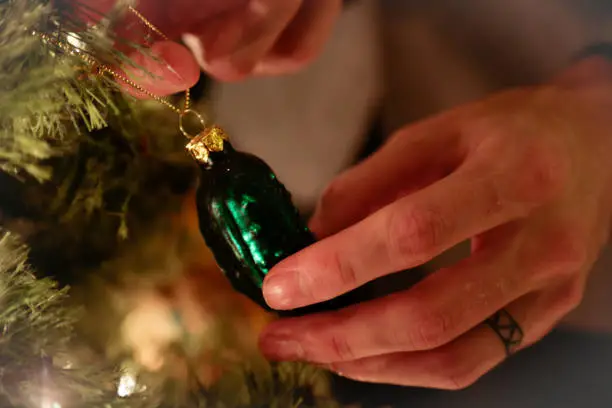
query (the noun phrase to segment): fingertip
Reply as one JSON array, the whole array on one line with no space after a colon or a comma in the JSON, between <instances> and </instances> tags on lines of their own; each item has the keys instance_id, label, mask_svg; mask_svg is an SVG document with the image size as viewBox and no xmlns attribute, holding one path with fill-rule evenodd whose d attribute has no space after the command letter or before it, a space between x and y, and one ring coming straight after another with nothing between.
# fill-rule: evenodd
<instances>
[{"instance_id":1,"label":"fingertip","mask_svg":"<svg viewBox=\"0 0 612 408\"><path fill-rule=\"evenodd\" d=\"M189 50L185 47L177 43L170 41L161 41L152 45L150 49L150 54L146 55L139 53L132 55L133 66L126 69L142 87L152 93L160 96L164 96L185 90L195 85L199 79L200 75L200 70L197 62Z\"/></svg>"},{"instance_id":2,"label":"fingertip","mask_svg":"<svg viewBox=\"0 0 612 408\"><path fill-rule=\"evenodd\" d=\"M291 277L287 276L287 272L271 272L264 280L262 291L264 298L269 307L275 310L289 310L292 306L291 286L295 283L291 281Z\"/></svg>"},{"instance_id":3,"label":"fingertip","mask_svg":"<svg viewBox=\"0 0 612 408\"><path fill-rule=\"evenodd\" d=\"M153 53L159 57L164 63L159 64L161 71L161 76L166 79L166 83L176 91L183 89L190 88L196 84L200 77L200 69L192 53L184 46L174 42L168 41L163 41L154 44L151 49ZM175 88L180 86L180 89Z\"/></svg>"}]
</instances>

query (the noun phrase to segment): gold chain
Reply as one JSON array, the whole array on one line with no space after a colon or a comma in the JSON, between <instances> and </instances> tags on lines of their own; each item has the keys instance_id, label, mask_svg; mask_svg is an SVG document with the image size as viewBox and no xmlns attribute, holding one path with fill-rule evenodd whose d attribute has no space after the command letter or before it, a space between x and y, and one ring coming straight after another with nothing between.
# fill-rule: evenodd
<instances>
[{"instance_id":1,"label":"gold chain","mask_svg":"<svg viewBox=\"0 0 612 408\"><path fill-rule=\"evenodd\" d=\"M75 47L68 44L60 42L55 38L43 33L37 33L44 40L51 43L72 55L76 55L93 68L100 74L108 74L115 79L124 83L152 99L166 106L179 115L179 127L181 132L189 139L194 137L184 130L183 123L183 118L190 113L196 116L204 127L204 120L198 112L191 110L191 101L189 87L185 91L185 97L184 106L182 109L174 105L167 99L154 94L132 80L109 67L98 63L93 57L84 53L75 52ZM154 25L139 12L131 6L127 8L149 29L167 41L168 37L165 35Z\"/></svg>"}]
</instances>

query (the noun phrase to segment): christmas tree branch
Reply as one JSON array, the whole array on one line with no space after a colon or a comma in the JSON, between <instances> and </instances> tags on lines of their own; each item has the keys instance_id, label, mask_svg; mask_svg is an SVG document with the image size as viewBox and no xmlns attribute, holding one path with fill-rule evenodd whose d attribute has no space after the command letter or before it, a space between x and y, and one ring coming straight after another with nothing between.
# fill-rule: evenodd
<instances>
[{"instance_id":1,"label":"christmas tree branch","mask_svg":"<svg viewBox=\"0 0 612 408\"><path fill-rule=\"evenodd\" d=\"M64 272L80 276L89 271L100 272L100 265L116 254L117 236L127 237L128 205L133 225L147 227L171 205L182 203L181 196L193 180L192 167L184 163L183 140L176 127L176 119L171 111L164 117L165 108L134 100L120 92L115 81L97 74L82 58L59 47L49 37L72 44L75 51L92 56L106 64L134 65L127 56L112 47L116 42L139 51L137 46L114 36L111 23L123 12L120 6L105 16L77 1L66 2L54 1L55 9L45 0L0 0L0 170L23 182L18 195L3 191L0 203L0 401L1 407L124 408L208 407L231 408L260 406L281 408L331 406L328 377L315 368L299 365L270 366L264 363L260 369L240 365L212 388L191 390L188 406L172 401L184 401L165 388L163 379L144 381L148 388L125 399L117 395L117 385L124 374L114 362L92 352L75 328L84 315L68 296L68 287L61 288L57 281L40 276L57 276ZM5 230L4 206L11 196L11 212L37 225L22 242ZM102 22L91 28L82 21L85 15ZM49 35L46 41L38 33Z\"/></svg>"},{"instance_id":2,"label":"christmas tree branch","mask_svg":"<svg viewBox=\"0 0 612 408\"><path fill-rule=\"evenodd\" d=\"M34 32L50 25L55 20L51 7L31 0L19 1L4 1L0 6L0 108L2 114L0 118L0 168L17 175L24 172L38 180L47 180L51 177L50 169L43 163L46 159L59 155L73 148L80 135L79 128L72 125L82 122L89 131L106 127L105 111L112 106L108 81L79 81L75 67L79 63L69 56L55 55Z\"/></svg>"}]
</instances>

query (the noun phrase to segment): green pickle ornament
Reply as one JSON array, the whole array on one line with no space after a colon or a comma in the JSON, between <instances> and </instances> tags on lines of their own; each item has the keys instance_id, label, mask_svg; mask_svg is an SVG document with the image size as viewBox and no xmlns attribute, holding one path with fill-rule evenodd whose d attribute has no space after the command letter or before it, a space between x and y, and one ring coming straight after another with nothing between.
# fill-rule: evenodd
<instances>
[{"instance_id":1,"label":"green pickle ornament","mask_svg":"<svg viewBox=\"0 0 612 408\"><path fill-rule=\"evenodd\" d=\"M285 258L315 242L314 237L301 219L286 189L277 179L273 171L265 162L253 155L237 151L231 145L225 132L217 125L205 130L187 145L188 150L196 160L201 170L200 180L196 196L200 230L207 244L213 253L218 264L235 288L263 307L267 307L261 292L263 280L272 267Z\"/></svg>"},{"instance_id":2,"label":"green pickle ornament","mask_svg":"<svg viewBox=\"0 0 612 408\"><path fill-rule=\"evenodd\" d=\"M217 126L211 126L190 141L186 147L200 167L200 181L196 196L200 230L218 265L236 290L247 296L262 307L270 310L263 297L262 287L265 276L280 261L316 242L315 237L308 228L293 203L290 194L269 166L261 159L251 154L234 150L224 130ZM286 315L300 314L333 308L331 301L313 307L279 313Z\"/></svg>"}]
</instances>

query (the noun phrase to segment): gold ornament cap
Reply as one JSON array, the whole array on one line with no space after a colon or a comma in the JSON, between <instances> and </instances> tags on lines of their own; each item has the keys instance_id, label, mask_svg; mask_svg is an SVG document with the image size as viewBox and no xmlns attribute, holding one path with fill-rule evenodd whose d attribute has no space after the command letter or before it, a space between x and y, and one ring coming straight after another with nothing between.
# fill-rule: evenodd
<instances>
[{"instance_id":1,"label":"gold ornament cap","mask_svg":"<svg viewBox=\"0 0 612 408\"><path fill-rule=\"evenodd\" d=\"M186 146L187 151L191 154L196 161L205 164L209 164L210 153L223 151L225 141L229 141L226 131L219 126L215 125L205 129L199 134L191 139L189 143Z\"/></svg>"}]
</instances>

